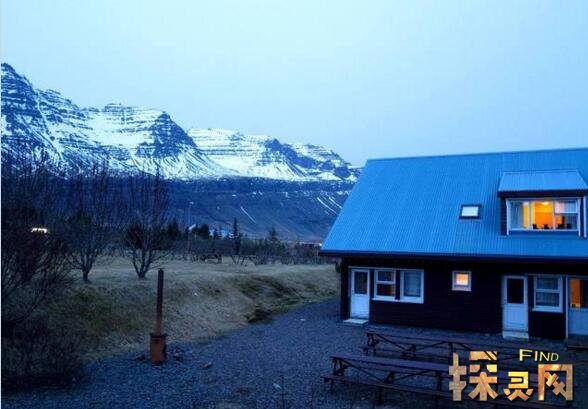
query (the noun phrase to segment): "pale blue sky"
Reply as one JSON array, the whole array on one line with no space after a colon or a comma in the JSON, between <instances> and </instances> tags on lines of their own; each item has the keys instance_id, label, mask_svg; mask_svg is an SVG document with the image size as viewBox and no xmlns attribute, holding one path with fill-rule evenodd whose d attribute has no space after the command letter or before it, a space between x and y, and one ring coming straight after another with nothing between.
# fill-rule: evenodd
<instances>
[{"instance_id":1,"label":"pale blue sky","mask_svg":"<svg viewBox=\"0 0 588 409\"><path fill-rule=\"evenodd\" d=\"M327 145L357 165L372 157L582 146L588 146L588 1L578 1L332 1L175 1L3 0L1 12L2 60L11 64L39 87L56 89L82 106L102 106L110 101L164 109L182 126L219 127L273 135L287 142L301 141Z\"/></svg>"}]
</instances>

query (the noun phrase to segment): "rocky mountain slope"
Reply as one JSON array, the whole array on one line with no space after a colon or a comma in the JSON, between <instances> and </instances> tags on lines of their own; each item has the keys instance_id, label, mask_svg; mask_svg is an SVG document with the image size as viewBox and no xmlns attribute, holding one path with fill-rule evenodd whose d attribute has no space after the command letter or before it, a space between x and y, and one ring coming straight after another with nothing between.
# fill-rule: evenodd
<instances>
[{"instance_id":1,"label":"rocky mountain slope","mask_svg":"<svg viewBox=\"0 0 588 409\"><path fill-rule=\"evenodd\" d=\"M158 169L166 178L186 180L240 176L296 181L354 181L357 176L357 170L335 153L322 147L300 144L286 144L268 136L251 136L232 131L216 129L198 129L184 130L164 111L113 104L109 104L102 108L82 108L56 91L36 89L27 78L17 73L10 65L2 63L2 155L11 155L24 143L46 151L53 160L73 169L86 167L90 163L98 161L108 161L111 167L122 172L141 170L153 173Z\"/></svg>"},{"instance_id":2,"label":"rocky mountain slope","mask_svg":"<svg viewBox=\"0 0 588 409\"><path fill-rule=\"evenodd\" d=\"M248 135L224 129L183 129L164 111L110 104L102 108L82 108L56 91L38 89L26 78L18 73L8 64L2 64L1 93L1 136L3 160L15 155L23 146L45 151L51 160L73 170L82 170L97 162L107 161L112 168L123 173L141 170L153 173L158 169L171 183L172 213L184 227L198 222L228 230L233 218L237 218L244 232L251 236L263 237L271 226L275 226L282 238L319 241L326 235L359 172L333 151L315 145L283 143L273 137Z\"/></svg>"}]
</instances>

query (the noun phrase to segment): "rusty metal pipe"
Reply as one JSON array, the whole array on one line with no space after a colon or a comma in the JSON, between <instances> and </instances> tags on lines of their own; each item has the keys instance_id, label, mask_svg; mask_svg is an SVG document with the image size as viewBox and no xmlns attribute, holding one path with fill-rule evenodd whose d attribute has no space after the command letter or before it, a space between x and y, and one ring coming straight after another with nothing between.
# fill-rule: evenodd
<instances>
[{"instance_id":1,"label":"rusty metal pipe","mask_svg":"<svg viewBox=\"0 0 588 409\"><path fill-rule=\"evenodd\" d=\"M158 273L157 291L156 310L156 318L155 329L154 333L157 335L162 335L162 314L163 294L163 290L164 270L159 268Z\"/></svg>"},{"instance_id":2,"label":"rusty metal pipe","mask_svg":"<svg viewBox=\"0 0 588 409\"><path fill-rule=\"evenodd\" d=\"M166 360L166 342L167 334L162 333L162 316L163 294L163 290L164 270L159 268L158 273L157 291L156 308L156 320L154 332L150 334L150 360L152 364L163 364Z\"/></svg>"}]
</instances>

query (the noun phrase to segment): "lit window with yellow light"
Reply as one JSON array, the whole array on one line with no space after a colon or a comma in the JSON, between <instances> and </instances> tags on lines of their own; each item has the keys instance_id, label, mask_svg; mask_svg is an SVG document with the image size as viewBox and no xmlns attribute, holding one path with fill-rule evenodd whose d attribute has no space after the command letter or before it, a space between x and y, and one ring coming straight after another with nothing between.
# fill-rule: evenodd
<instances>
[{"instance_id":1,"label":"lit window with yellow light","mask_svg":"<svg viewBox=\"0 0 588 409\"><path fill-rule=\"evenodd\" d=\"M588 309L588 279L570 278L570 304L571 308L576 309Z\"/></svg>"},{"instance_id":2,"label":"lit window with yellow light","mask_svg":"<svg viewBox=\"0 0 588 409\"><path fill-rule=\"evenodd\" d=\"M523 231L527 230L534 231L578 231L579 210L578 199L573 198L560 200L552 199L518 200L507 200L507 206L509 214L508 223L509 231Z\"/></svg>"},{"instance_id":3,"label":"lit window with yellow light","mask_svg":"<svg viewBox=\"0 0 588 409\"><path fill-rule=\"evenodd\" d=\"M471 271L453 271L453 280L452 289L455 291L471 291Z\"/></svg>"}]
</instances>

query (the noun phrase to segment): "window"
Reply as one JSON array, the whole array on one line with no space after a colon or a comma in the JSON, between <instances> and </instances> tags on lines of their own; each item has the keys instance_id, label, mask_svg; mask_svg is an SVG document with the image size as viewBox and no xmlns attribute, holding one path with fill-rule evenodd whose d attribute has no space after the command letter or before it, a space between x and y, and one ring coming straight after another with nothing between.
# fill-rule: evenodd
<instances>
[{"instance_id":1,"label":"window","mask_svg":"<svg viewBox=\"0 0 588 409\"><path fill-rule=\"evenodd\" d=\"M508 200L507 203L509 214L508 226L510 231L523 231L527 230L540 231L578 231L579 210L578 199L564 199L560 200L550 199L537 199L535 200Z\"/></svg>"},{"instance_id":2,"label":"window","mask_svg":"<svg viewBox=\"0 0 588 409\"><path fill-rule=\"evenodd\" d=\"M384 270L375 270L374 277L375 288L374 297L375 300L402 302L423 303L424 297L424 272L421 270L409 270L388 269ZM396 280L397 276L399 279L399 286Z\"/></svg>"},{"instance_id":3,"label":"window","mask_svg":"<svg viewBox=\"0 0 588 409\"><path fill-rule=\"evenodd\" d=\"M525 304L525 285L526 281L524 277L518 278L512 277L508 277L506 284L506 304Z\"/></svg>"},{"instance_id":4,"label":"window","mask_svg":"<svg viewBox=\"0 0 588 409\"><path fill-rule=\"evenodd\" d=\"M415 270L401 270L400 273L401 290L400 295L400 300L406 302L423 303L423 271Z\"/></svg>"},{"instance_id":5,"label":"window","mask_svg":"<svg viewBox=\"0 0 588 409\"><path fill-rule=\"evenodd\" d=\"M368 277L369 271L354 271L355 276L353 281L354 285L353 290L354 294L363 295L368 295Z\"/></svg>"},{"instance_id":6,"label":"window","mask_svg":"<svg viewBox=\"0 0 588 409\"><path fill-rule=\"evenodd\" d=\"M481 206L479 205L463 205L461 206L460 217L462 219L476 219L480 217L480 210Z\"/></svg>"},{"instance_id":7,"label":"window","mask_svg":"<svg viewBox=\"0 0 588 409\"><path fill-rule=\"evenodd\" d=\"M467 271L453 271L453 278L452 291L471 291L471 272Z\"/></svg>"},{"instance_id":8,"label":"window","mask_svg":"<svg viewBox=\"0 0 588 409\"><path fill-rule=\"evenodd\" d=\"M556 312L562 312L562 281L561 277L547 276L535 276L534 281L535 295L534 311Z\"/></svg>"},{"instance_id":9,"label":"window","mask_svg":"<svg viewBox=\"0 0 588 409\"><path fill-rule=\"evenodd\" d=\"M588 309L588 279L570 278L570 307L574 309Z\"/></svg>"},{"instance_id":10,"label":"window","mask_svg":"<svg viewBox=\"0 0 588 409\"><path fill-rule=\"evenodd\" d=\"M396 294L395 277L395 270L375 270L375 299L394 299Z\"/></svg>"}]
</instances>

